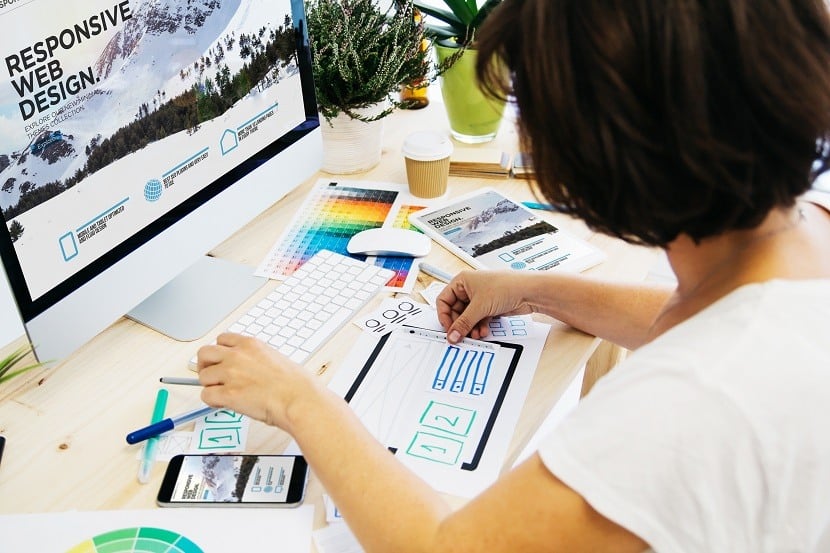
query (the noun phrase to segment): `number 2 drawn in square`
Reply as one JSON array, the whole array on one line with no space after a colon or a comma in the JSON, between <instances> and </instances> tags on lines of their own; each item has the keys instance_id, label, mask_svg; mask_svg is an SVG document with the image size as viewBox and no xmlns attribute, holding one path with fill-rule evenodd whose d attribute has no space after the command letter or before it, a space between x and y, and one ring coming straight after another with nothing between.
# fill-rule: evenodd
<instances>
[{"instance_id":1,"label":"number 2 drawn in square","mask_svg":"<svg viewBox=\"0 0 830 553\"><path fill-rule=\"evenodd\" d=\"M476 415L476 411L468 409L437 402L431 400L419 421L422 426L460 436L467 436L471 428Z\"/></svg>"},{"instance_id":2,"label":"number 2 drawn in square","mask_svg":"<svg viewBox=\"0 0 830 553\"><path fill-rule=\"evenodd\" d=\"M461 441L455 439L424 432L417 432L406 451L409 455L445 464L452 465L456 464L460 456L463 445Z\"/></svg>"},{"instance_id":3,"label":"number 2 drawn in square","mask_svg":"<svg viewBox=\"0 0 830 553\"><path fill-rule=\"evenodd\" d=\"M236 413L236 412L224 409L220 409L203 418L206 424L221 424L238 423L242 421L243 415Z\"/></svg>"}]
</instances>

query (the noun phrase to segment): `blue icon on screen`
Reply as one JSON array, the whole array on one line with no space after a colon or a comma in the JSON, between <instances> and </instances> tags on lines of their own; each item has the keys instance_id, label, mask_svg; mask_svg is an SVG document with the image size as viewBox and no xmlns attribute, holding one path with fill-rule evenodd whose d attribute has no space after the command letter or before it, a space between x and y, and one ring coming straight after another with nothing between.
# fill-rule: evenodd
<instances>
[{"instance_id":1,"label":"blue icon on screen","mask_svg":"<svg viewBox=\"0 0 830 553\"><path fill-rule=\"evenodd\" d=\"M156 179L151 179L145 184L144 191L144 195L145 199L149 202L155 202L161 197L162 193L162 184L160 180Z\"/></svg>"}]
</instances>

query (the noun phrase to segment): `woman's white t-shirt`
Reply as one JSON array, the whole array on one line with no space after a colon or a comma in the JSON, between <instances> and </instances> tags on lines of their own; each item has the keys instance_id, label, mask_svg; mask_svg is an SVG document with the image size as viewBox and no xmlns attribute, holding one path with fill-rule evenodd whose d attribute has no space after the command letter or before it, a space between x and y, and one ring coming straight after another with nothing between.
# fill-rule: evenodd
<instances>
[{"instance_id":1,"label":"woman's white t-shirt","mask_svg":"<svg viewBox=\"0 0 830 553\"><path fill-rule=\"evenodd\" d=\"M630 355L627 360L601 380L575 410L540 447L539 454L549 470L588 501L600 513L647 541L656 552L830 552L830 280L776 281L743 286Z\"/></svg>"}]
</instances>

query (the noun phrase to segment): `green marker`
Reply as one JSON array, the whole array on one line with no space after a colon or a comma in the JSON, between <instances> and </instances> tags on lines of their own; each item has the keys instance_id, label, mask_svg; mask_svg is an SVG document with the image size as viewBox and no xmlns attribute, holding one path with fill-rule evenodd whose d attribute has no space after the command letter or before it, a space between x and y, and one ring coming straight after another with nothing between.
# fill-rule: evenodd
<instances>
[{"instance_id":1,"label":"green marker","mask_svg":"<svg viewBox=\"0 0 830 553\"><path fill-rule=\"evenodd\" d=\"M138 474L138 481L143 484L149 483L150 473L155 460L158 436L154 436L148 439L144 447L142 458ZM163 420L168 396L168 391L162 388L158 391L152 416L151 424L155 424Z\"/></svg>"}]
</instances>

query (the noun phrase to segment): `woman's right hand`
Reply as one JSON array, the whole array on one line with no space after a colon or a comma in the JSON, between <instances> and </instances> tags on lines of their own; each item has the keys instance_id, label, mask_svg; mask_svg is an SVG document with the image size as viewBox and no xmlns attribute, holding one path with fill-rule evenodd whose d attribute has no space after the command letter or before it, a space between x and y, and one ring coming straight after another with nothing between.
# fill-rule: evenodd
<instances>
[{"instance_id":1,"label":"woman's right hand","mask_svg":"<svg viewBox=\"0 0 830 553\"><path fill-rule=\"evenodd\" d=\"M489 335L489 322L494 316L529 314L532 310L523 297L522 274L503 271L463 271L453 278L439 295L436 304L439 321L446 332L450 343L457 343L467 335L475 339L483 338Z\"/></svg>"}]
</instances>

